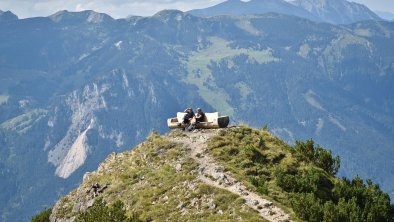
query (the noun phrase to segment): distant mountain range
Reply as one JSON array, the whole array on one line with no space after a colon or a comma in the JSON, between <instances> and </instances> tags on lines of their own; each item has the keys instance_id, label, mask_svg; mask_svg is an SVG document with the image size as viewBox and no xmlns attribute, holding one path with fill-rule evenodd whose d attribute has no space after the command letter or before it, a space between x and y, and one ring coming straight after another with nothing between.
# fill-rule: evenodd
<instances>
[{"instance_id":1,"label":"distant mountain range","mask_svg":"<svg viewBox=\"0 0 394 222\"><path fill-rule=\"evenodd\" d=\"M2 221L25 221L79 184L85 172L94 170L109 153L129 149L143 140L150 131L167 132L166 119L188 106L201 106L207 111L217 111L231 116L232 123L246 123L260 128L267 124L270 131L289 142L312 137L319 143L342 157L340 176L372 178L393 196L394 99L394 23L382 21L366 21L340 26L324 23L318 23L291 15L272 13L262 15L224 16L204 18L173 10L164 10L151 17L131 17L127 19L114 19L107 15L92 11L74 12L62 11L48 17L19 19L10 12L1 12L0 17L0 188L0 217Z\"/></svg>"},{"instance_id":2,"label":"distant mountain range","mask_svg":"<svg viewBox=\"0 0 394 222\"><path fill-rule=\"evenodd\" d=\"M206 17L221 15L248 15L253 14L278 13L282 14L293 15L300 17L309 19L315 21L321 21L320 17L317 17L303 8L291 4L283 0L254 0L246 2L239 0L229 0L214 6L204 9L200 9L192 10L187 13L197 16Z\"/></svg>"},{"instance_id":3,"label":"distant mountain range","mask_svg":"<svg viewBox=\"0 0 394 222\"><path fill-rule=\"evenodd\" d=\"M345 0L296 0L292 1L276 0L253 0L245 2L240 0L229 0L220 4L204 9L192 10L188 12L194 15L206 17L220 15L235 15L262 14L271 12L296 16L309 19L318 22L326 22L334 24L348 24L360 21L369 20L382 20L376 14L363 5Z\"/></svg>"}]
</instances>

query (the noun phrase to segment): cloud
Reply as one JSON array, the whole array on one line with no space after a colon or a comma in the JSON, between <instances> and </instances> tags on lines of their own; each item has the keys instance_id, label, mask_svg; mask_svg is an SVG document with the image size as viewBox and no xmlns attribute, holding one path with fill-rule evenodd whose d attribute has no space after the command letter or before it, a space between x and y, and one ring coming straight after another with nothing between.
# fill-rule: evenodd
<instances>
[{"instance_id":1,"label":"cloud","mask_svg":"<svg viewBox=\"0 0 394 222\"><path fill-rule=\"evenodd\" d=\"M69 0L0 0L0 9L5 10L10 10L22 18L40 16L47 16L61 10L77 11L90 10L106 13L115 18L123 18L132 15L150 16L163 9L177 9L185 11L197 8L202 8L214 5L226 0L147 0Z\"/></svg>"},{"instance_id":2,"label":"cloud","mask_svg":"<svg viewBox=\"0 0 394 222\"><path fill-rule=\"evenodd\" d=\"M21 18L40 16L47 16L61 10L77 11L88 10L92 10L108 14L115 18L123 18L132 15L150 16L163 9L178 9L184 11L212 6L224 1L226 0L0 0L0 10L9 10L15 13ZM394 1L390 0L349 0L352 1L362 3L375 10L394 12Z\"/></svg>"}]
</instances>

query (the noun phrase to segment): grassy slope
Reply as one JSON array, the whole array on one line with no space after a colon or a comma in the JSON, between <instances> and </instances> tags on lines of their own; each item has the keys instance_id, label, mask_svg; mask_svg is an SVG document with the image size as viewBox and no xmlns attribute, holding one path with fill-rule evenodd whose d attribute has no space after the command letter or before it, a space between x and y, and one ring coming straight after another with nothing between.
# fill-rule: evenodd
<instances>
[{"instance_id":1,"label":"grassy slope","mask_svg":"<svg viewBox=\"0 0 394 222\"><path fill-rule=\"evenodd\" d=\"M223 130L220 135L213 138L209 141L208 146L209 154L219 163L224 166L226 170L230 171L237 179L244 182L246 186L262 195L265 198L269 199L282 208L291 213L293 212L288 201L290 197L281 188L276 185L274 173L277 169L284 168L288 168L297 165L296 160L292 153L292 148L281 140L275 137L266 130L256 130L244 127L227 130ZM296 218L293 213L291 218Z\"/></svg>"},{"instance_id":2,"label":"grassy slope","mask_svg":"<svg viewBox=\"0 0 394 222\"><path fill-rule=\"evenodd\" d=\"M34 109L22 115L16 117L5 122L0 124L0 128L2 128L18 132L20 134L22 134L26 132L30 129L33 124L39 121L43 118L44 118L47 113L47 111L43 109Z\"/></svg>"},{"instance_id":3,"label":"grassy slope","mask_svg":"<svg viewBox=\"0 0 394 222\"><path fill-rule=\"evenodd\" d=\"M251 190L270 200L290 214L291 218L296 221L391 221L394 212L389 197L370 181L366 184L359 178L348 180L339 179L333 176L336 171L317 167L319 159L312 161L305 159L309 152L301 153L301 146L292 147L274 136L266 129L258 130L242 126L219 130L218 135L207 140L207 154ZM100 184L111 183L109 188L101 195L108 204L120 200L124 202L129 215L138 214L142 220L151 219L158 221L240 221L263 221L255 211L247 207L240 197L227 191L204 184L198 180L198 165L190 156L190 148L171 142L166 138L173 137L191 139L178 131L174 131L165 136L160 136L154 133L147 140L132 151L110 155L97 171L87 176L81 186L59 201L53 212L59 218L75 216L79 210L84 210L93 199L92 194L86 194L86 190L96 181ZM324 154L317 145L314 152L320 155ZM308 143L303 143L307 147Z\"/></svg>"},{"instance_id":4,"label":"grassy slope","mask_svg":"<svg viewBox=\"0 0 394 222\"><path fill-rule=\"evenodd\" d=\"M326 165L318 160L325 155L331 155L330 151L323 151L319 145L315 146L313 151L316 159L312 161L305 158L309 151L304 152L300 151L301 146L292 147L272 135L267 129L259 130L244 127L223 130L218 136L212 138L208 144L208 152L220 164L233 174L238 180L243 181L245 185L261 194L264 198L272 200L275 204L286 210L293 213L292 218L297 218L308 221L392 221L394 205L390 205L390 199L387 194L381 191L378 185L374 184L368 179L365 184L362 179L356 177L352 180L336 178L333 174L337 171L332 168L323 168L331 164ZM318 167L320 163L322 168Z\"/></svg>"},{"instance_id":5,"label":"grassy slope","mask_svg":"<svg viewBox=\"0 0 394 222\"><path fill-rule=\"evenodd\" d=\"M213 36L210 40L212 45L206 49L193 53L188 59L187 63L188 75L185 81L198 87L198 91L202 98L209 104L221 113L226 115L233 116L234 110L231 104L229 97L225 91L217 87L215 80L209 67L210 63L218 63L223 60L227 61L229 66L233 66L232 59L237 56L244 55L248 55L251 64L255 62L261 64L277 61L279 60L273 56L270 49L258 51L251 49L234 49L229 47L230 42Z\"/></svg>"},{"instance_id":6,"label":"grassy slope","mask_svg":"<svg viewBox=\"0 0 394 222\"><path fill-rule=\"evenodd\" d=\"M97 182L101 184L110 183L109 188L101 195L107 203L111 204L117 200L123 201L129 215L137 213L142 221L148 218L158 221L235 221L241 219L245 221L264 221L255 211L247 207L239 197L227 191L204 184L197 180L197 165L186 153L187 149L171 142L153 133L147 141L137 147L132 151L119 154L113 154L100 166L98 170L86 178L80 187L61 199L53 210L59 218L76 216L72 211L76 203L85 203L92 199L92 195L87 195L86 191L92 183ZM181 164L181 170L177 173L176 164Z\"/></svg>"},{"instance_id":7,"label":"grassy slope","mask_svg":"<svg viewBox=\"0 0 394 222\"><path fill-rule=\"evenodd\" d=\"M7 95L1 95L0 93L0 105L5 104L3 103L7 103L9 96Z\"/></svg>"}]
</instances>

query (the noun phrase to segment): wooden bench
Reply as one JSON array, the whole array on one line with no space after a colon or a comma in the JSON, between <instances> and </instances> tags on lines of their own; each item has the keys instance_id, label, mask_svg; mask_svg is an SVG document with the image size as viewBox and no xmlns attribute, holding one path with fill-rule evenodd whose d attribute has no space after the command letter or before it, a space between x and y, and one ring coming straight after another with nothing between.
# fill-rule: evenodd
<instances>
[{"instance_id":1,"label":"wooden bench","mask_svg":"<svg viewBox=\"0 0 394 222\"><path fill-rule=\"evenodd\" d=\"M229 117L227 116L219 116L219 112L215 112L211 113L205 113L205 117L203 122L195 123L196 128L204 128L208 129L217 128L222 128L226 127L229 123ZM168 127L173 129L177 128L181 128L185 127L183 123L182 125L183 120L183 116L184 117L186 113L184 112L177 112L177 116L175 118L171 118L167 120L167 123Z\"/></svg>"}]
</instances>

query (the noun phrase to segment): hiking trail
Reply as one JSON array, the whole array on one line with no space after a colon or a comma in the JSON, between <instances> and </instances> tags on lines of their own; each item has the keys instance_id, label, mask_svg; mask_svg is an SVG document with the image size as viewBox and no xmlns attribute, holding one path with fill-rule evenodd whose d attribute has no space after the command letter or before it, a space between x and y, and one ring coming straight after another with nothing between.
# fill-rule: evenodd
<instances>
[{"instance_id":1,"label":"hiking trail","mask_svg":"<svg viewBox=\"0 0 394 222\"><path fill-rule=\"evenodd\" d=\"M198 179L207 184L219 188L224 189L238 195L245 200L246 205L254 209L259 212L260 216L267 220L272 222L291 221L290 216L280 208L274 205L271 201L264 199L254 192L249 190L246 186L231 176L230 172L225 172L224 167L215 162L212 157L210 157L206 151L207 149L207 143L208 139L216 135L219 130L195 130L192 132L185 132L186 136L182 137L170 137L169 139L174 142L181 143L190 148L190 156L199 164Z\"/></svg>"}]
</instances>

